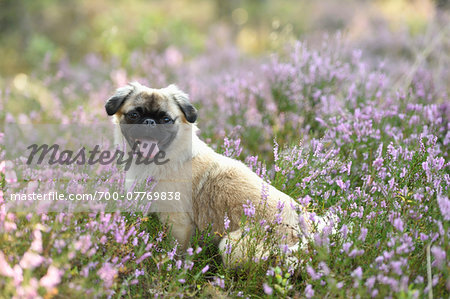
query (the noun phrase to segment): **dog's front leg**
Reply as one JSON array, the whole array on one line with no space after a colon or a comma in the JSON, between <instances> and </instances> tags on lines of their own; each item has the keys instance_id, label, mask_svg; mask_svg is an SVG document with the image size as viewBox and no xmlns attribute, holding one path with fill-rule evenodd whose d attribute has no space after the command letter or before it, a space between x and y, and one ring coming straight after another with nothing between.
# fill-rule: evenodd
<instances>
[{"instance_id":1,"label":"dog's front leg","mask_svg":"<svg viewBox=\"0 0 450 299\"><path fill-rule=\"evenodd\" d=\"M190 241L195 229L195 225L189 213L177 212L171 213L159 213L159 217L162 222L167 225L171 226L172 236L177 240L179 244L179 248L180 252L185 252L189 245Z\"/></svg>"}]
</instances>

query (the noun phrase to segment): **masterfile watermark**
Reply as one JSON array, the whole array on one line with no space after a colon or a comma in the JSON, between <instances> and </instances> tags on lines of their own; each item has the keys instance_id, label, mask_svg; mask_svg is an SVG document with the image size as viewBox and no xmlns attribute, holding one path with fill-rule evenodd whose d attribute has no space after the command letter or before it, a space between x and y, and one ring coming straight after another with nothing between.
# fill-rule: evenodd
<instances>
[{"instance_id":1,"label":"masterfile watermark","mask_svg":"<svg viewBox=\"0 0 450 299\"><path fill-rule=\"evenodd\" d=\"M181 177L166 175L178 168L177 156L180 151L187 152L192 150L190 141L183 143L183 149L178 148L177 138L181 136L173 125L157 125L151 128L141 125L125 125L106 123L84 124L25 124L5 123L5 132L3 139L4 155L2 159L4 167L4 184L3 192L7 211L27 212L77 212L96 211L113 212L117 211L130 212L189 212L191 208L187 204L192 198L192 166L190 160L185 161L183 167L184 171ZM185 127L181 127L185 138L193 133Z\"/></svg>"},{"instance_id":2,"label":"masterfile watermark","mask_svg":"<svg viewBox=\"0 0 450 299\"><path fill-rule=\"evenodd\" d=\"M49 165L53 165L57 164L62 165L69 165L73 164L82 165L93 165L97 164L104 165L108 165L116 161L118 165L124 165L124 170L127 171L133 163L137 165L148 165L152 163L156 165L162 165L168 163L170 159L164 159L166 155L164 151L160 150L155 154L156 148L155 144L150 145L136 141L130 151L126 152L117 148L115 151L107 150L100 150L100 145L95 145L93 149L88 152L84 146L77 151L65 149L61 151L60 145L54 144L50 146L46 144L39 145L34 143L26 148L30 150L26 163L29 165L33 163L38 165L44 163L45 157L49 158L46 163ZM146 147L150 147L145 156L139 149L146 150Z\"/></svg>"},{"instance_id":3,"label":"masterfile watermark","mask_svg":"<svg viewBox=\"0 0 450 299\"><path fill-rule=\"evenodd\" d=\"M173 201L171 200L179 201L181 198L181 192L153 192L137 191L127 192L123 194L116 192L106 192L96 191L93 193L65 193L56 191L52 191L47 193L38 193L34 192L30 193L13 193L9 195L9 200L14 201L87 201L116 201L120 200L135 201Z\"/></svg>"}]
</instances>

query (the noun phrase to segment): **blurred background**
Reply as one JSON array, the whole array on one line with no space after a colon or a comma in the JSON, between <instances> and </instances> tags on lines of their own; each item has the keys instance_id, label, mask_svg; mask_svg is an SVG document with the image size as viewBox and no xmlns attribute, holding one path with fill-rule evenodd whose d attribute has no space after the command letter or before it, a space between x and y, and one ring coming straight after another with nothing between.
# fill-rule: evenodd
<instances>
[{"instance_id":1,"label":"blurred background","mask_svg":"<svg viewBox=\"0 0 450 299\"><path fill-rule=\"evenodd\" d=\"M242 0L195 0L145 1L140 0L120 1L99 0L95 1L79 0L57 1L53 0L30 1L26 0L0 0L0 73L3 78L29 72L45 62L67 60L75 64L83 60L89 54L99 55L103 60L118 59L120 63L126 63L132 53L137 50L161 53L179 53L178 58L174 55L173 59L188 59L203 53L212 43L216 46L233 46L243 53L254 55L276 50L280 45L294 39L314 41L325 33L332 34L339 31L359 47L367 49L375 55L398 55L414 57L415 52L420 46L414 47L409 44L411 37L422 36L421 43L425 45L430 42L427 37L431 22L443 27L447 24L448 1L442 0L342 0L338 1Z\"/></svg>"}]
</instances>

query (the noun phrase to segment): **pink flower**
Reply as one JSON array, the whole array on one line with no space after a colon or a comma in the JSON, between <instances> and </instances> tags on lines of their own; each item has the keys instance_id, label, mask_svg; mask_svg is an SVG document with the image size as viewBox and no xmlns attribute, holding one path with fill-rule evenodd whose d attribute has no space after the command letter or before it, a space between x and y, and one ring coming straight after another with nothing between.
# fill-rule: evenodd
<instances>
[{"instance_id":1,"label":"pink flower","mask_svg":"<svg viewBox=\"0 0 450 299\"><path fill-rule=\"evenodd\" d=\"M5 176L5 179L7 183L13 183L17 182L17 178L16 173L13 168L15 167L11 161L6 161L4 165L5 166L1 166L2 170L1 172L4 172Z\"/></svg>"},{"instance_id":2,"label":"pink flower","mask_svg":"<svg viewBox=\"0 0 450 299\"><path fill-rule=\"evenodd\" d=\"M78 241L75 242L75 249L81 251L81 253L85 254L88 251L92 244L91 237L90 235L83 235L85 236L81 236Z\"/></svg>"},{"instance_id":3,"label":"pink flower","mask_svg":"<svg viewBox=\"0 0 450 299\"><path fill-rule=\"evenodd\" d=\"M99 276L103 281L106 288L110 288L113 285L115 276L117 275L117 269L114 268L112 264L107 262L99 269L97 273Z\"/></svg>"},{"instance_id":4,"label":"pink flower","mask_svg":"<svg viewBox=\"0 0 450 299\"><path fill-rule=\"evenodd\" d=\"M50 290L57 286L61 281L61 276L65 273L61 270L52 265L51 264L47 271L47 274L40 279L39 283L40 285L48 290Z\"/></svg>"},{"instance_id":5,"label":"pink flower","mask_svg":"<svg viewBox=\"0 0 450 299\"><path fill-rule=\"evenodd\" d=\"M16 289L16 296L12 298L26 298L28 299L41 298L38 293L39 284L36 278L35 279L34 277L29 280L28 285L24 286L18 286Z\"/></svg>"},{"instance_id":6,"label":"pink flower","mask_svg":"<svg viewBox=\"0 0 450 299\"><path fill-rule=\"evenodd\" d=\"M14 276L14 272L13 270L6 260L4 255L3 252L0 251L0 275L8 277L12 277Z\"/></svg>"},{"instance_id":7,"label":"pink flower","mask_svg":"<svg viewBox=\"0 0 450 299\"><path fill-rule=\"evenodd\" d=\"M44 258L38 254L28 251L27 251L22 258L19 264L23 269L33 269L39 266L44 260Z\"/></svg>"},{"instance_id":8,"label":"pink flower","mask_svg":"<svg viewBox=\"0 0 450 299\"><path fill-rule=\"evenodd\" d=\"M100 243L103 244L105 244L107 242L107 238L104 234L100 239Z\"/></svg>"},{"instance_id":9,"label":"pink flower","mask_svg":"<svg viewBox=\"0 0 450 299\"><path fill-rule=\"evenodd\" d=\"M14 279L14 284L15 282L16 287L20 285L22 283L23 279L23 270L19 265L15 265L13 269L14 273L13 275Z\"/></svg>"},{"instance_id":10,"label":"pink flower","mask_svg":"<svg viewBox=\"0 0 450 299\"><path fill-rule=\"evenodd\" d=\"M43 248L42 245L42 234L40 230L37 229L33 231L33 237L34 237L33 241L31 245L31 249L36 252L38 253L42 253Z\"/></svg>"}]
</instances>

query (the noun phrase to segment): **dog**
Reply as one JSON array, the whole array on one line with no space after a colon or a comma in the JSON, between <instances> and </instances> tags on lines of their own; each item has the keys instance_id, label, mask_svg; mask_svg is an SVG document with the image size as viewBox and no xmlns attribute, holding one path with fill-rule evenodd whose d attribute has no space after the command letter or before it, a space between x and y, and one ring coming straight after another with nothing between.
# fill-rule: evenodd
<instances>
[{"instance_id":1,"label":"dog","mask_svg":"<svg viewBox=\"0 0 450 299\"><path fill-rule=\"evenodd\" d=\"M105 108L108 115L113 117L113 122L120 126L119 137L124 137L130 145L136 140L160 152L164 151L164 159L171 162L160 165L132 165L126 175L127 186L144 181L152 176L158 181L152 192L160 192L175 190L185 195L181 201L155 201L159 220L172 227L172 234L178 242L180 251L186 250L196 229L202 231L211 226L213 232L217 232L215 239L225 263L230 266L239 264L248 260L248 249L246 243L250 241L240 225L244 210L244 205L250 206L256 215L268 223L279 222L273 232L284 245L295 248L311 228L308 211L289 196L266 183L243 163L234 159L218 154L197 136L198 129L196 123L198 114L196 109L190 102L187 94L174 85L156 90L134 82L118 89L106 102ZM143 127L145 131L160 126L171 126L170 130L160 138L131 136L122 128L135 125ZM260 259L267 254L264 248L258 248L256 253ZM149 157L157 157L153 152ZM304 227L300 227L299 223L305 223ZM224 221L227 216L228 223Z\"/></svg>"}]
</instances>

